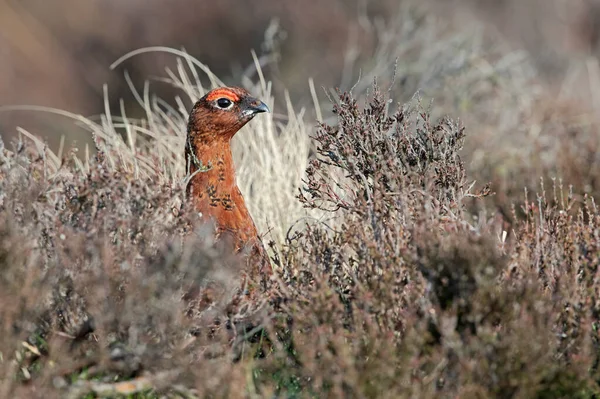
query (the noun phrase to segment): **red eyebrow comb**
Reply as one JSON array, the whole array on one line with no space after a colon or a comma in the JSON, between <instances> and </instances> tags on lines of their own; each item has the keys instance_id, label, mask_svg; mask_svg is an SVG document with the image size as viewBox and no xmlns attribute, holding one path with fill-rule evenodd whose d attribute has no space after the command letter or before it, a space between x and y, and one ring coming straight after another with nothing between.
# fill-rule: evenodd
<instances>
[{"instance_id":1,"label":"red eyebrow comb","mask_svg":"<svg viewBox=\"0 0 600 399\"><path fill-rule=\"evenodd\" d=\"M235 92L228 88L219 88L212 91L207 94L206 99L207 101L211 101L215 100L219 98L226 98L234 102L238 102L240 98Z\"/></svg>"}]
</instances>

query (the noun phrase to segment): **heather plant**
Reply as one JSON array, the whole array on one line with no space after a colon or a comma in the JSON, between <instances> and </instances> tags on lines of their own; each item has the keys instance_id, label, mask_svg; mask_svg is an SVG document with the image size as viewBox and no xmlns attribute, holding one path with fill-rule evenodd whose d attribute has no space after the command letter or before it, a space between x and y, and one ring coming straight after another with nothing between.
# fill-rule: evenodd
<instances>
[{"instance_id":1,"label":"heather plant","mask_svg":"<svg viewBox=\"0 0 600 399\"><path fill-rule=\"evenodd\" d=\"M341 94L334 108L339 123L321 126L315 134L318 155L307 171L306 187L300 197L305 205L340 214L336 227L317 223L291 238L279 261L285 271L285 291L291 293L284 308L292 322L293 349L283 369L295 368L296 384L324 396L394 397L589 397L597 392L596 373L597 352L595 291L596 267L589 254L597 251L597 212L590 200L583 208L556 182L550 201L542 185L534 203L526 198L522 207L523 217L513 214L516 226L508 239L495 218L474 223L466 210L465 202L491 194L487 186L473 195L458 154L464 137L464 128L447 119L437 123L429 123L429 113L418 106L410 113L406 105L388 116L385 99L375 86L374 97L363 110L348 93Z\"/></svg>"},{"instance_id":2,"label":"heather plant","mask_svg":"<svg viewBox=\"0 0 600 399\"><path fill-rule=\"evenodd\" d=\"M423 98L433 98L432 117L437 119L447 114L459 119L472 130L461 154L465 168L471 180L483 184L491 182L496 194L485 199L486 209L498 210L505 219L512 220L511 208L526 186L530 192L536 191L540 177L561 179L577 188L579 192L597 196L597 125L594 114L589 111L589 106L595 104L594 95L587 100L574 101L568 93L575 90L574 80L585 79L587 87L596 87L597 76L596 61L591 58L585 68L576 68L577 60L571 60L573 67L564 81L555 81L551 87L542 83L541 74L530 54L512 47L503 39L472 18L439 16L440 7L416 7L408 2L400 5L400 12L392 14L391 19L368 25L376 34L376 58L369 68L362 68L348 56L347 70L361 71L362 79L355 83L345 73L344 88L353 87L353 92L360 102L369 89L373 77L386 84L396 81L389 89L397 101L408 102L417 90ZM351 53L359 50L351 46Z\"/></svg>"},{"instance_id":3,"label":"heather plant","mask_svg":"<svg viewBox=\"0 0 600 399\"><path fill-rule=\"evenodd\" d=\"M165 180L149 180L112 160L119 152L106 146L88 161L84 174L73 157L54 169L42 152L23 143L2 151L2 296L2 395L32 396L37 391L78 398L90 392L102 396L140 392L161 392L174 397L259 395L341 397L589 397L597 392L597 294L598 212L591 197L582 203L556 180L549 194L542 183L534 199L526 190L509 233L503 220L470 214L471 204L491 194L490 188L469 181L460 153L469 131L448 117L435 121L421 99L395 106L375 84L363 108L351 93L340 93L332 101L337 123L319 125L314 133L315 155L308 168L297 201L331 216L294 226L283 244L271 244L276 275L271 288L255 306L230 307L243 263L212 238L210 226L200 226L182 204L177 185Z\"/></svg>"}]
</instances>

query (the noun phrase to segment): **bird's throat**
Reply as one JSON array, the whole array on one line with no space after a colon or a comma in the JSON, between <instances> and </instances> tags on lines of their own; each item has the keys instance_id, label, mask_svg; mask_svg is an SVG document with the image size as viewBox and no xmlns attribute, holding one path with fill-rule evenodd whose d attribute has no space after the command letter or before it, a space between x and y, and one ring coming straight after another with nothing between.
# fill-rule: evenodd
<instances>
[{"instance_id":1,"label":"bird's throat","mask_svg":"<svg viewBox=\"0 0 600 399\"><path fill-rule=\"evenodd\" d=\"M188 164L191 178L186 189L186 193L194 205L196 211L200 213L202 218L206 220L212 219L217 225L218 231L234 231L238 240L243 241L250 237L257 235L257 231L236 183L234 166L230 142L217 142L212 144L198 143L191 143L186 152L186 160Z\"/></svg>"},{"instance_id":2,"label":"bird's throat","mask_svg":"<svg viewBox=\"0 0 600 399\"><path fill-rule=\"evenodd\" d=\"M230 143L221 141L209 144L201 143L192 143L186 150L186 163L189 169L190 182L216 185L224 189L229 186L231 188L235 188L235 171Z\"/></svg>"}]
</instances>

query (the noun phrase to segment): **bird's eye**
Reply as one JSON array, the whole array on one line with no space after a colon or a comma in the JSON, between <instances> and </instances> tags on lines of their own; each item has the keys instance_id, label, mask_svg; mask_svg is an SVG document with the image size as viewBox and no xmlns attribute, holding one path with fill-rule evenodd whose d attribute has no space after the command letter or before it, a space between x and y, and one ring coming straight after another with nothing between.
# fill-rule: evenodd
<instances>
[{"instance_id":1,"label":"bird's eye","mask_svg":"<svg viewBox=\"0 0 600 399\"><path fill-rule=\"evenodd\" d=\"M233 104L234 103L230 100L226 98L219 98L216 103L219 108L224 109L229 109Z\"/></svg>"}]
</instances>

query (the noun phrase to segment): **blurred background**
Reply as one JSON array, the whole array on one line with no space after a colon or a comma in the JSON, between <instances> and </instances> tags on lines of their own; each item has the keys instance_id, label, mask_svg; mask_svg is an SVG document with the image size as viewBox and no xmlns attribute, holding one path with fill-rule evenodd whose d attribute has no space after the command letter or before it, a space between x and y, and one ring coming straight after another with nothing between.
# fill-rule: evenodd
<instances>
[{"instance_id":1,"label":"blurred background","mask_svg":"<svg viewBox=\"0 0 600 399\"><path fill-rule=\"evenodd\" d=\"M251 49L256 50L268 79L273 81L275 94L287 89L296 106L313 106L307 82L312 77L316 86L350 88L361 74L370 83L369 71L393 70L395 57L400 57L400 62L419 58L428 46L446 45L438 38L458 34L487 36L511 51L524 50L535 69L535 80L551 93L555 92L593 108L595 67L600 32L600 0L264 0L253 2L238 0L203 1L197 0L85 0L0 0L0 106L23 104L49 106L92 117L104 111L102 85L108 82L110 106L117 109L120 97L130 104L131 94L123 76L126 69L137 87L142 87L144 80L163 75L165 66L174 66L172 55L146 54L132 58L112 71L108 66L125 53L145 46L168 46L185 50L206 64L227 84L239 84L241 74L253 75ZM22 126L45 139L54 147L63 133L78 141L88 141L87 133L75 131L72 122L56 116L33 112L0 112L0 131L3 137L14 135L16 126ZM428 81L423 80L420 72L429 66L414 63L398 83L401 96L408 98L418 89L428 90ZM428 38L427 31L411 30L407 23L418 24L422 18L434 18L445 31ZM169 85L155 82L152 91L171 99L173 90ZM408 39L413 42L411 48L402 50L401 44Z\"/></svg>"}]
</instances>

